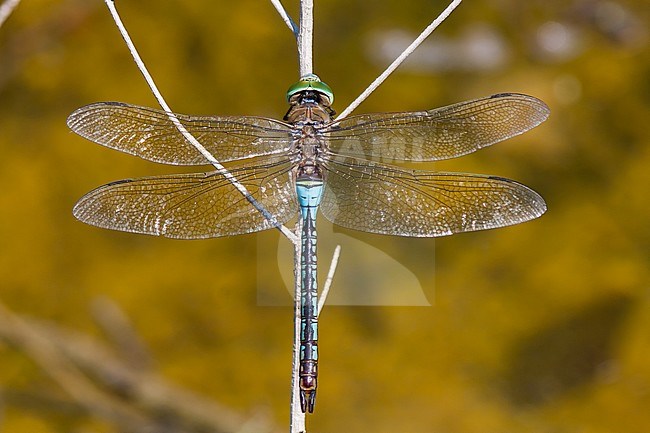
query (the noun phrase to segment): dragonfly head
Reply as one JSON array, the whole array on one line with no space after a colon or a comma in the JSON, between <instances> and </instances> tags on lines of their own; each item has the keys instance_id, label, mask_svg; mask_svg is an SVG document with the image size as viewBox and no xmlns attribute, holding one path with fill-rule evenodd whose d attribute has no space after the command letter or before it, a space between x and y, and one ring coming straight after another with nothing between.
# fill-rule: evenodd
<instances>
[{"instance_id":1,"label":"dragonfly head","mask_svg":"<svg viewBox=\"0 0 650 433\"><path fill-rule=\"evenodd\" d=\"M330 87L319 79L321 78L314 74L308 74L295 83L290 86L287 92L287 101L292 102L296 100L300 101L306 98L313 98L315 103L318 103L328 107L334 102L334 95Z\"/></svg>"}]
</instances>

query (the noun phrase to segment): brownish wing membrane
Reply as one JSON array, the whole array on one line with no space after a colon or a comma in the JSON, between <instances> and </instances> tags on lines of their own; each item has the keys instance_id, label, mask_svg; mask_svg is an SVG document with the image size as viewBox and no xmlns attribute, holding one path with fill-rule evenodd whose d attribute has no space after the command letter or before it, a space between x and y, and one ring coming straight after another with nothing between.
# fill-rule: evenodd
<instances>
[{"instance_id":1,"label":"brownish wing membrane","mask_svg":"<svg viewBox=\"0 0 650 433\"><path fill-rule=\"evenodd\" d=\"M101 102L79 108L70 115L67 121L69 127L76 133L85 138L102 145L155 162L176 165L205 165L210 163L182 135L164 111L116 102ZM286 152L291 143L291 126L279 121L266 118L247 116L202 117L176 114L177 118L192 135L220 162L225 162L259 156L279 154Z\"/></svg>"},{"instance_id":2,"label":"brownish wing membrane","mask_svg":"<svg viewBox=\"0 0 650 433\"><path fill-rule=\"evenodd\" d=\"M149 177L121 181L102 186L90 192L80 199L73 209L74 216L83 222L103 228L182 239L197 239L250 233L271 228L273 224L266 218L223 176L216 172ZM295 188L288 173L291 165L287 162L234 169L232 173L281 225L297 214L298 206L295 197Z\"/></svg>"},{"instance_id":3,"label":"brownish wing membrane","mask_svg":"<svg viewBox=\"0 0 650 433\"><path fill-rule=\"evenodd\" d=\"M393 161L430 161L447 159L461 156L528 131L543 122L549 115L549 108L539 99L526 95L505 93L427 111L413 112L364 114L347 118L324 129L328 139L331 153L338 156L348 156L360 159L389 163Z\"/></svg>"},{"instance_id":4,"label":"brownish wing membrane","mask_svg":"<svg viewBox=\"0 0 650 433\"><path fill-rule=\"evenodd\" d=\"M456 233L508 226L537 218L546 211L546 205L542 197L534 191L517 182L499 177L471 174L403 170L398 168L379 165L357 165L344 161L329 161L326 188L320 208L326 218L336 224L349 228L368 232L400 236L427 237L447 236Z\"/></svg>"}]
</instances>

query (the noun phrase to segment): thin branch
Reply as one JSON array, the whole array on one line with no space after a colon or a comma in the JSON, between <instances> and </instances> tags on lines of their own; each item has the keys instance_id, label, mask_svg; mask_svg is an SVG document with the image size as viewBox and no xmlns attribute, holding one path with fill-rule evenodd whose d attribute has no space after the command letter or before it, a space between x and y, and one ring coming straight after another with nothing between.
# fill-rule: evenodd
<instances>
[{"instance_id":1,"label":"thin branch","mask_svg":"<svg viewBox=\"0 0 650 433\"><path fill-rule=\"evenodd\" d=\"M288 14L279 0L271 0L271 2L278 12L285 23L289 28L297 39L298 35L298 27Z\"/></svg>"},{"instance_id":2,"label":"thin branch","mask_svg":"<svg viewBox=\"0 0 650 433\"><path fill-rule=\"evenodd\" d=\"M336 120L340 120L346 117L364 101L375 89L381 85L392 72L399 67L404 60L445 20L451 13L463 0L453 0L448 6L411 44L391 63L386 70L371 83L369 87L365 90L344 110L340 114Z\"/></svg>"},{"instance_id":3,"label":"thin branch","mask_svg":"<svg viewBox=\"0 0 650 433\"><path fill-rule=\"evenodd\" d=\"M160 105L167 114L170 120L189 143L193 146L216 168L217 172L226 178L271 224L274 227L278 229L292 242L296 242L297 238L289 229L279 223L273 214L267 211L249 192L243 184L242 184L193 136L188 131L171 110L155 84L152 77L146 68L131 39L117 11L113 0L104 0L111 14L131 53L138 68L142 74L155 97Z\"/></svg>"},{"instance_id":4,"label":"thin branch","mask_svg":"<svg viewBox=\"0 0 650 433\"><path fill-rule=\"evenodd\" d=\"M325 283L324 282L323 290L319 299L317 313L319 316L326 302L327 297L337 268L338 262L340 256L341 246L337 245L334 251L330 266Z\"/></svg>"},{"instance_id":5,"label":"thin branch","mask_svg":"<svg viewBox=\"0 0 650 433\"><path fill-rule=\"evenodd\" d=\"M298 47L300 77L304 77L313 73L313 8L314 10L313 0L301 0L300 5L300 26L297 43Z\"/></svg>"},{"instance_id":6,"label":"thin branch","mask_svg":"<svg viewBox=\"0 0 650 433\"><path fill-rule=\"evenodd\" d=\"M21 0L5 0L0 7L0 28L11 14L16 7L17 7Z\"/></svg>"},{"instance_id":7,"label":"thin branch","mask_svg":"<svg viewBox=\"0 0 650 433\"><path fill-rule=\"evenodd\" d=\"M290 419L290 433L296 433L306 432L305 415L301 408L300 401L300 388L298 383L299 379L301 334L301 313L302 297L301 264L302 232L301 227L302 219L298 218L296 230L300 240L294 244L294 279L295 283L294 298L294 335L292 359L291 394ZM297 39L300 78L313 73L313 56L312 52L313 38L313 0L300 0L300 26Z\"/></svg>"}]
</instances>

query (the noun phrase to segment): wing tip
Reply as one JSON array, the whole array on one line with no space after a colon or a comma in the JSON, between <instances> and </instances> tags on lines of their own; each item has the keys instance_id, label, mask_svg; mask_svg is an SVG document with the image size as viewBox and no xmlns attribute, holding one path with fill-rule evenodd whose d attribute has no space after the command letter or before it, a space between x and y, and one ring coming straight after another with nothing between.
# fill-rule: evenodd
<instances>
[{"instance_id":1,"label":"wing tip","mask_svg":"<svg viewBox=\"0 0 650 433\"><path fill-rule=\"evenodd\" d=\"M528 186L514 180L499 176L490 175L489 178L513 185L520 194L523 199L524 197L528 208L530 217L520 222L522 222L538 218L547 212L548 208L547 204L543 197L537 192Z\"/></svg>"},{"instance_id":2,"label":"wing tip","mask_svg":"<svg viewBox=\"0 0 650 433\"><path fill-rule=\"evenodd\" d=\"M512 92L502 92L490 96L489 99L497 99L506 98L520 101L522 100L526 101L528 107L534 109L537 115L534 118L534 127L547 120L550 115L551 111L548 105L540 99L536 97L525 94Z\"/></svg>"},{"instance_id":3,"label":"wing tip","mask_svg":"<svg viewBox=\"0 0 650 433\"><path fill-rule=\"evenodd\" d=\"M82 106L76 109L71 113L70 113L66 119L66 126L74 132L84 138L92 140L92 136L84 131L84 124L83 122L88 115L95 114L99 110L106 107L123 106L129 106L129 104L115 101L107 101L105 102L96 102Z\"/></svg>"}]
</instances>

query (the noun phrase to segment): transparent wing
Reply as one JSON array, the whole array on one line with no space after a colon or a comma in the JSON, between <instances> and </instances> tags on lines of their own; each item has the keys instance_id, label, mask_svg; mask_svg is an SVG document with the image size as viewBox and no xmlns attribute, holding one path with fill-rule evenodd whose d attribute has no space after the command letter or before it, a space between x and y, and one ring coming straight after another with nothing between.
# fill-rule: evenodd
<instances>
[{"instance_id":1,"label":"transparent wing","mask_svg":"<svg viewBox=\"0 0 650 433\"><path fill-rule=\"evenodd\" d=\"M103 228L182 239L195 239L233 235L255 232L273 227L228 180L216 172L149 177L119 181L102 186L88 193L79 200L73 210L74 216L83 222ZM298 207L295 197L295 189L288 173L291 165L287 162L234 169L231 172L281 225L297 214Z\"/></svg>"},{"instance_id":2,"label":"transparent wing","mask_svg":"<svg viewBox=\"0 0 650 433\"><path fill-rule=\"evenodd\" d=\"M329 140L330 151L334 154L376 161L431 161L453 158L473 152L479 149L523 133L533 128L545 120L549 114L549 109L542 101L530 96L519 94L498 94L489 97L460 103L428 111L392 113L380 113L352 116L326 127L323 131Z\"/></svg>"},{"instance_id":3,"label":"transparent wing","mask_svg":"<svg viewBox=\"0 0 650 433\"><path fill-rule=\"evenodd\" d=\"M79 108L68 117L67 124L76 133L85 138L102 145L155 162L176 165L204 165L209 163L180 133L164 111L116 102L101 102ZM201 117L176 114L177 118L194 137L220 162L224 162L265 155L281 154L289 148L292 128L287 124L271 119L247 116Z\"/></svg>"},{"instance_id":4,"label":"transparent wing","mask_svg":"<svg viewBox=\"0 0 650 433\"><path fill-rule=\"evenodd\" d=\"M494 228L516 224L539 217L546 211L546 204L541 196L527 187L512 180L491 176L471 174L402 170L398 168L379 165L358 165L348 159L347 161L327 161L326 188L320 208L325 217L334 223L349 228L374 233L418 237L433 237L450 235L456 233Z\"/></svg>"}]
</instances>

